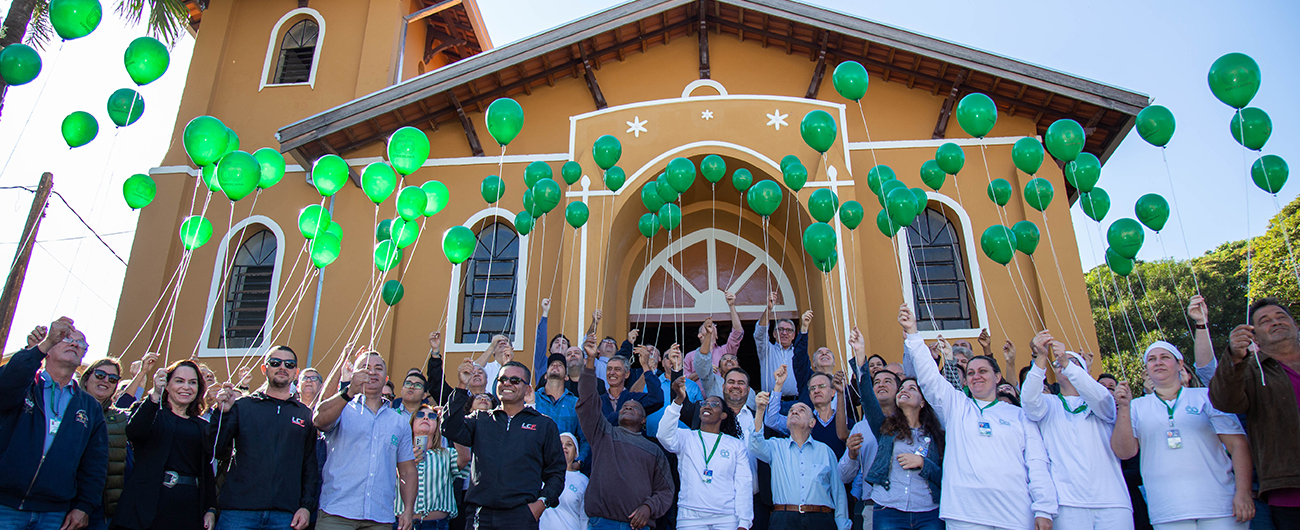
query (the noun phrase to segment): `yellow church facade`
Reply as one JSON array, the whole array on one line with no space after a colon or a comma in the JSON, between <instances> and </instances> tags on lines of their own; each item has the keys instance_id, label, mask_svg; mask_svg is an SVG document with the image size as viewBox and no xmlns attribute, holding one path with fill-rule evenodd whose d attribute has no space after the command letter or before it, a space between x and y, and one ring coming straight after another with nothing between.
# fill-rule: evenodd
<instances>
[{"instance_id":1,"label":"yellow church facade","mask_svg":"<svg viewBox=\"0 0 1300 530\"><path fill-rule=\"evenodd\" d=\"M231 1L211 3L202 18L170 153L151 173L159 185L155 203L141 211L110 350L128 360L163 350L171 361L195 355L220 374L265 352L271 344L289 344L308 365L330 370L351 339L382 352L395 373L424 365L430 332L441 332L450 365L482 352L494 334L507 335L520 361L530 361L543 298L552 299L547 330L577 340L597 308L604 313L596 334L623 340L631 328L662 349L675 342L694 349L698 324L710 316L728 331L725 292L732 292L747 332L741 365L758 370L749 336L772 291L781 318L815 312L809 343L846 354L848 329L861 328L870 351L896 362L902 354L896 311L904 301L919 311L926 338L973 339L986 327L998 343L1011 338L1025 354L1034 331L1047 327L1073 349L1098 351L1069 209L1075 194L1050 156L1036 175L1054 183L1056 198L1044 213L1028 207L1019 192L1032 177L1014 167L1010 151L1015 140L1039 137L1055 119L1076 119L1089 134L1085 149L1105 161L1131 127L1147 96L839 13L785 0L640 0L628 2L502 47L493 47L475 1L389 0ZM423 221L422 234L395 269L380 275L373 262L376 222L396 215L392 198L376 207L360 189L357 174L386 155L385 138L404 125L420 128L431 141L431 157L404 185L441 181L451 193L446 208ZM239 134L244 151L272 146L291 164L282 183L233 205L218 193L202 208L206 191L180 140L186 122L199 115L214 115ZM870 168L887 164L908 187L923 187L918 170L945 141L963 146L966 167L929 195L926 211L890 239L874 227L880 204L866 182ZM681 197L682 226L647 239L640 232L641 190L679 156L698 164L708 155L722 156L728 172L715 186L700 177ZM322 202L307 169L327 153L344 157L354 179L324 204L343 229L338 260L315 275L296 221L301 208ZM835 218L837 267L821 273L802 247L810 194L821 188L864 205L866 219L853 231ZM522 204L524 167L539 160L551 166L564 194L559 206L523 235L514 223ZM980 252L980 236L987 227L1029 219L1044 233L1037 252L1001 266ZM971 92L987 93L999 107L997 126L982 140L964 134L952 116L957 100ZM767 220L748 207L731 179L738 168L782 185L783 203ZM518 100L526 116L522 131L503 151L487 132L483 111L500 96ZM620 140L626 183L615 192L606 187L590 146L603 134ZM836 94L830 76L837 63L862 62L872 77L861 106ZM832 115L838 138L823 156L806 145L800 135L800 119L818 109ZM441 236L452 226L470 227L480 242L470 260L454 266L442 255ZM201 212L215 227L212 241L187 256L176 234L183 218ZM809 169L808 183L795 193L782 181L781 160L793 154ZM377 282L399 278L406 294L391 308L375 298ZM488 175L501 175L507 190L497 205L484 202L478 187ZM1007 179L1017 191L1002 209L985 195L990 180ZM564 223L568 202L587 204L590 219L577 230ZM581 164L583 177L567 187L558 174L567 160Z\"/></svg>"}]
</instances>

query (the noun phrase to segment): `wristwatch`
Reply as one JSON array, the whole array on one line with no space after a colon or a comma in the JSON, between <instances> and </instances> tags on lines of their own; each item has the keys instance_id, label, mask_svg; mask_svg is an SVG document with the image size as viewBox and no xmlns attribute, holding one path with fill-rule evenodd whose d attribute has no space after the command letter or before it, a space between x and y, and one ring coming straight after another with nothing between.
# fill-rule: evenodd
<instances>
[{"instance_id":1,"label":"wristwatch","mask_svg":"<svg viewBox=\"0 0 1300 530\"><path fill-rule=\"evenodd\" d=\"M543 503L546 508L554 507L549 501L547 497L541 496L543 497L538 497L537 501L539 501Z\"/></svg>"},{"instance_id":2,"label":"wristwatch","mask_svg":"<svg viewBox=\"0 0 1300 530\"><path fill-rule=\"evenodd\" d=\"M1208 328L1207 324L1201 323L1194 323L1193 325L1194 329L1198 329L1199 330L1204 329L1208 329Z\"/></svg>"}]
</instances>

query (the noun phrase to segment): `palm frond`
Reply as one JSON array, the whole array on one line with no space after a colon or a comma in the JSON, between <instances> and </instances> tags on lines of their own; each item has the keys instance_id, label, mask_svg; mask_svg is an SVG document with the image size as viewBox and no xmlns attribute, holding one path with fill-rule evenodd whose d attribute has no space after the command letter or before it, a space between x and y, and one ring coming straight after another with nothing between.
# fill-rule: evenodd
<instances>
[{"instance_id":1,"label":"palm frond","mask_svg":"<svg viewBox=\"0 0 1300 530\"><path fill-rule=\"evenodd\" d=\"M147 11L147 28L149 35L159 39L171 49L182 37L189 22L189 12L181 0L119 0L115 7L115 11L128 25L139 25L141 21L145 20Z\"/></svg>"},{"instance_id":2,"label":"palm frond","mask_svg":"<svg viewBox=\"0 0 1300 530\"><path fill-rule=\"evenodd\" d=\"M27 32L24 36L23 42L27 45L42 51L54 39L54 32L49 20L48 1L41 0L36 3L34 8Z\"/></svg>"}]
</instances>

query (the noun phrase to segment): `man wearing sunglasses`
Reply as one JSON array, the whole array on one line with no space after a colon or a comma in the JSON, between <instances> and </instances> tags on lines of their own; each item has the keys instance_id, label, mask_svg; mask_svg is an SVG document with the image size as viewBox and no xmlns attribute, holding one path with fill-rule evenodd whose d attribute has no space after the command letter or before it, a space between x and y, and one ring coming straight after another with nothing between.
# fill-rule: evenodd
<instances>
[{"instance_id":1,"label":"man wearing sunglasses","mask_svg":"<svg viewBox=\"0 0 1300 530\"><path fill-rule=\"evenodd\" d=\"M216 441L215 455L219 460L232 462L218 497L219 517L216 530L304 529L310 521L310 515L317 507L320 478L316 452L317 430L311 422L312 409L294 397L291 385L298 375L296 352L286 346L276 345L266 354L260 370L266 377L266 385L244 397L229 383L223 384L217 396L218 405L212 424ZM232 446L238 448L238 458L231 459Z\"/></svg>"},{"instance_id":2,"label":"man wearing sunglasses","mask_svg":"<svg viewBox=\"0 0 1300 530\"><path fill-rule=\"evenodd\" d=\"M458 392L450 402L443 435L456 443L471 448L473 462L470 486L465 497L467 505L466 526L481 530L496 529L535 529L545 508L557 506L564 487L566 464L558 429L554 421L531 407L525 407L525 397L533 392L530 370L521 363L512 360L502 367L496 385L500 406L492 410L475 411L467 415L463 413L470 396Z\"/></svg>"}]
</instances>

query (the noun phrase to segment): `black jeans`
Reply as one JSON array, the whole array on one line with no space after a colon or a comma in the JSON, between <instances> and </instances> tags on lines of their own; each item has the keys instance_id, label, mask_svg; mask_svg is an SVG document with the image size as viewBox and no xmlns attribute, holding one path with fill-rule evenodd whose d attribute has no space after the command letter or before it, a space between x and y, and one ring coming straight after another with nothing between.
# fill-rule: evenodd
<instances>
[{"instance_id":1,"label":"black jeans","mask_svg":"<svg viewBox=\"0 0 1300 530\"><path fill-rule=\"evenodd\" d=\"M528 505L522 505L511 509L497 510L470 505L465 524L466 530L517 530L521 529L536 530L539 526L539 522L533 515Z\"/></svg>"},{"instance_id":2,"label":"black jeans","mask_svg":"<svg viewBox=\"0 0 1300 530\"><path fill-rule=\"evenodd\" d=\"M803 513L784 511L773 511L769 521L769 529L774 530L823 530L837 528L834 513Z\"/></svg>"},{"instance_id":3,"label":"black jeans","mask_svg":"<svg viewBox=\"0 0 1300 530\"><path fill-rule=\"evenodd\" d=\"M1300 508L1292 507L1269 506L1269 508L1274 526L1277 530L1300 530Z\"/></svg>"}]
</instances>

